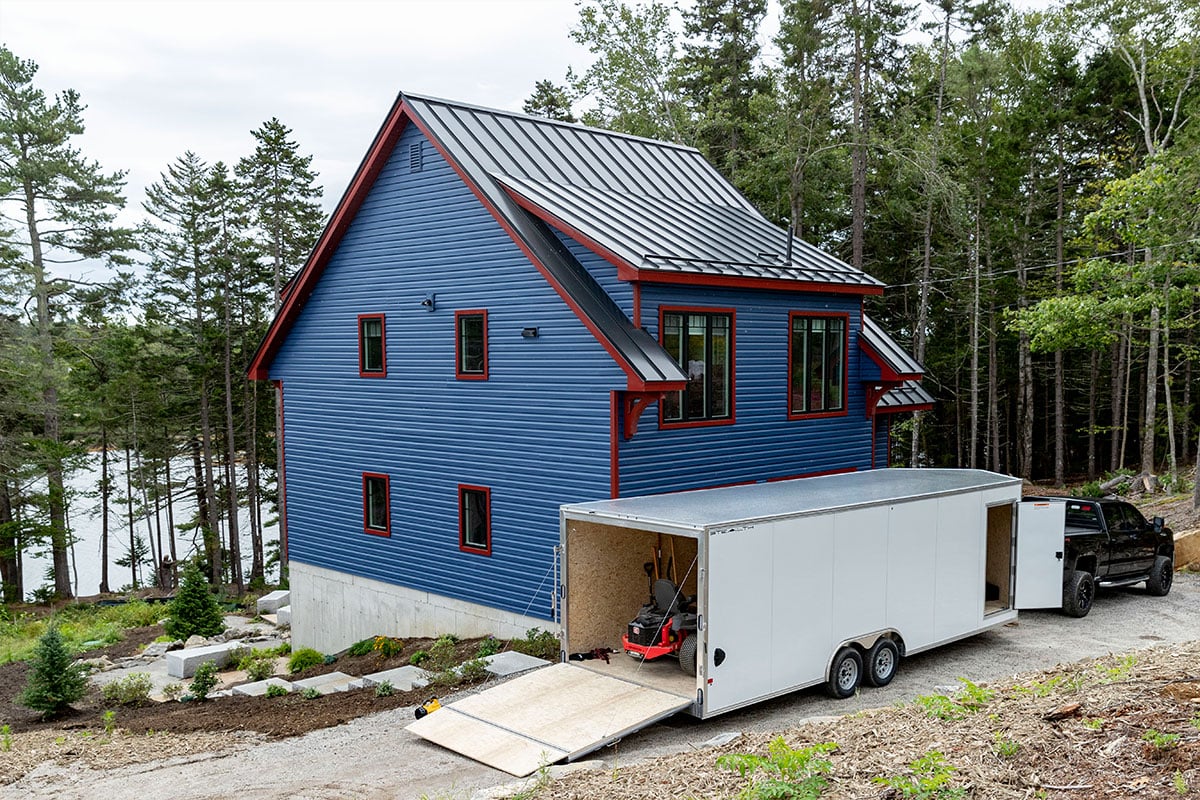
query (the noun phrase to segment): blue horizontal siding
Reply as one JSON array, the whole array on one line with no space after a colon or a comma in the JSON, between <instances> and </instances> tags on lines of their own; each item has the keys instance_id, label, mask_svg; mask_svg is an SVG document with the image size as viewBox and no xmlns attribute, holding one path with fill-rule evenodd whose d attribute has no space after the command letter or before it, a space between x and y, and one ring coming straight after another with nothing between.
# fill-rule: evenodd
<instances>
[{"instance_id":1,"label":"blue horizontal siding","mask_svg":"<svg viewBox=\"0 0 1200 800\"><path fill-rule=\"evenodd\" d=\"M301 562L538 617L550 617L552 549L558 541L558 505L609 496L609 391L625 387L623 373L438 153L426 141L422 172L409 173L409 145L424 141L418 129L410 124L360 208L271 367L271 376L284 384L287 503L290 557ZM455 310L488 310L488 381L464 381L455 379ZM491 487L492 555L483 556L458 550L458 484ZM358 377L357 314L386 314L386 379ZM390 475L391 538L367 535L362 528L361 473L376 472ZM433 313L419 305L429 292L437 295ZM522 328L537 326L539 337L523 339Z\"/></svg>"},{"instance_id":2,"label":"blue horizontal siding","mask_svg":"<svg viewBox=\"0 0 1200 800\"><path fill-rule=\"evenodd\" d=\"M627 496L770 479L831 470L871 468L872 426L865 414L857 339L861 315L860 300L851 296L752 290L705 289L646 285L642 291L642 322L657 338L660 307L697 307L732 308L735 312L735 420L733 424L664 429L659 427L657 404L648 407L642 416L636 437L620 443L620 494ZM834 312L849 314L847 381L848 413L842 416L789 420L787 411L789 318L790 311Z\"/></svg>"}]
</instances>

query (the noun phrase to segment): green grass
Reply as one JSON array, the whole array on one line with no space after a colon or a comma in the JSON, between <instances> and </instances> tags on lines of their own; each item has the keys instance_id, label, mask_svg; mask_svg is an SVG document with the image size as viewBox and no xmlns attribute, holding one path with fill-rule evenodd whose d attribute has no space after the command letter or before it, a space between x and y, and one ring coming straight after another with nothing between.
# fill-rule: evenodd
<instances>
[{"instance_id":1,"label":"green grass","mask_svg":"<svg viewBox=\"0 0 1200 800\"><path fill-rule=\"evenodd\" d=\"M122 638L125 629L156 624L164 615L164 608L139 601L109 606L72 605L59 610L52 615L38 617L27 613L19 613L12 617L0 616L0 663L27 659L53 619L57 621L59 630L69 649L74 653L114 643ZM83 644L96 642L85 649Z\"/></svg>"}]
</instances>

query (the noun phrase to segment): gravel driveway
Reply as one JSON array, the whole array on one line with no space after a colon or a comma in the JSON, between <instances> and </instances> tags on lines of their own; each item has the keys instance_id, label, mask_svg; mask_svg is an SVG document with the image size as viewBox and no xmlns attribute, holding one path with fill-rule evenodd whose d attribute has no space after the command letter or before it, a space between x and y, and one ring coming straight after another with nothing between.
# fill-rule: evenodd
<instances>
[{"instance_id":1,"label":"gravel driveway","mask_svg":"<svg viewBox=\"0 0 1200 800\"><path fill-rule=\"evenodd\" d=\"M0 798L167 798L391 798L397 800L466 800L478 789L513 782L511 777L413 737L404 730L412 715L408 710L371 715L338 727L220 755L201 755L95 772L77 766L43 765L15 784L0 788ZM1083 620L1070 619L1056 612L1022 612L1017 623L905 660L894 682L884 689L867 689L847 701L833 701L812 689L703 722L682 715L660 723L594 755L612 765L691 748L725 731L766 732L783 729L810 717L843 713L891 704L956 685L960 676L980 683L1078 660L1151 646L1200 639L1200 574L1178 574L1170 596L1150 599L1140 588L1101 591L1090 615Z\"/></svg>"}]
</instances>

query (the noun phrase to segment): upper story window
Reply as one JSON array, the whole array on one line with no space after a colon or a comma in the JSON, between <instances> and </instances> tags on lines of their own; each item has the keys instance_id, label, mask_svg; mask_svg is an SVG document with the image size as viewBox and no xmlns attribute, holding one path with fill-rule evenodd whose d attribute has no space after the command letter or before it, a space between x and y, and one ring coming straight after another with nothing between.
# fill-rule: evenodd
<instances>
[{"instance_id":1,"label":"upper story window","mask_svg":"<svg viewBox=\"0 0 1200 800\"><path fill-rule=\"evenodd\" d=\"M487 312L484 310L456 312L456 377L460 379L471 379L486 380L488 376L487 341Z\"/></svg>"},{"instance_id":2,"label":"upper story window","mask_svg":"<svg viewBox=\"0 0 1200 800\"><path fill-rule=\"evenodd\" d=\"M734 316L732 311L679 310L663 309L661 320L661 340L664 347L686 373L688 380L685 390L666 394L661 403L663 423L678 423L721 421L733 421Z\"/></svg>"},{"instance_id":3,"label":"upper story window","mask_svg":"<svg viewBox=\"0 0 1200 800\"><path fill-rule=\"evenodd\" d=\"M372 473L363 473L363 512L364 530L368 533L385 536L390 536L390 480L387 475Z\"/></svg>"},{"instance_id":4,"label":"upper story window","mask_svg":"<svg viewBox=\"0 0 1200 800\"><path fill-rule=\"evenodd\" d=\"M789 395L789 415L833 414L845 412L846 355L847 315L830 316L810 315L794 312L790 316L789 368L790 372Z\"/></svg>"},{"instance_id":5,"label":"upper story window","mask_svg":"<svg viewBox=\"0 0 1200 800\"><path fill-rule=\"evenodd\" d=\"M385 328L385 318L381 313L371 315L359 315L358 320L359 342L359 363L360 377L386 377Z\"/></svg>"},{"instance_id":6,"label":"upper story window","mask_svg":"<svg viewBox=\"0 0 1200 800\"><path fill-rule=\"evenodd\" d=\"M490 502L490 489L486 487L459 485L460 550L490 555L491 551Z\"/></svg>"}]
</instances>

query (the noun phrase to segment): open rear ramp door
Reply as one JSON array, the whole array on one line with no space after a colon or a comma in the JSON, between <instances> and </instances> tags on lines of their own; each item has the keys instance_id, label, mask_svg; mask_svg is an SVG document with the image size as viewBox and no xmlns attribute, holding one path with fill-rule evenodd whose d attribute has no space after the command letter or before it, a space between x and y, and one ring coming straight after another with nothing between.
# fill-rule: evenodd
<instances>
[{"instance_id":1,"label":"open rear ramp door","mask_svg":"<svg viewBox=\"0 0 1200 800\"><path fill-rule=\"evenodd\" d=\"M653 689L561 662L532 672L487 690L451 703L408 726L408 730L425 739L518 777L523 777L548 764L575 759L690 706L694 699Z\"/></svg>"}]
</instances>

